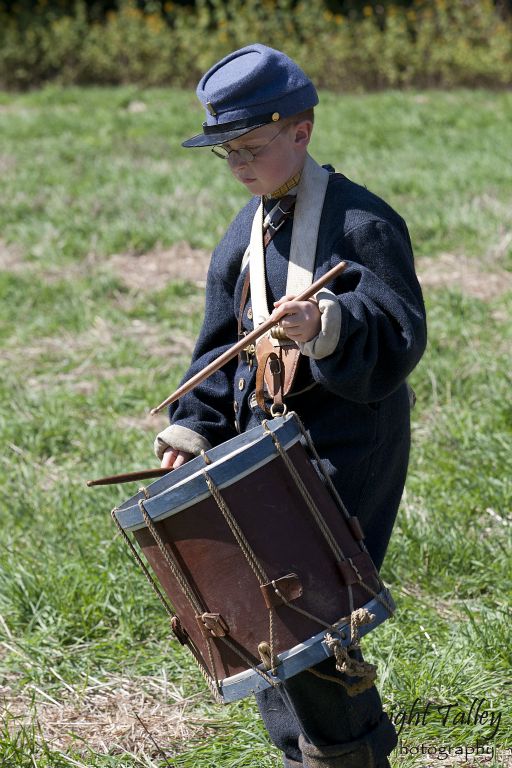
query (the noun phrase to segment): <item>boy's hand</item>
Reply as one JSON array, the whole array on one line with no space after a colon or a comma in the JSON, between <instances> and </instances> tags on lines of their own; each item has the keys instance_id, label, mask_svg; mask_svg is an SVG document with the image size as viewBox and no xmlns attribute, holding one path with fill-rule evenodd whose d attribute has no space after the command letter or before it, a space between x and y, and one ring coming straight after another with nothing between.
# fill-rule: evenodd
<instances>
[{"instance_id":1,"label":"boy's hand","mask_svg":"<svg viewBox=\"0 0 512 768\"><path fill-rule=\"evenodd\" d=\"M169 447L164 453L161 462L161 467L164 468L176 469L194 457L194 455L190 453Z\"/></svg>"},{"instance_id":2,"label":"boy's hand","mask_svg":"<svg viewBox=\"0 0 512 768\"><path fill-rule=\"evenodd\" d=\"M279 324L283 329L288 337L296 342L306 342L316 337L319 333L321 329L321 314L316 299L311 299L304 301L296 301L293 296L288 295L283 297L273 304L275 309L271 316L275 321L279 320Z\"/></svg>"}]
</instances>

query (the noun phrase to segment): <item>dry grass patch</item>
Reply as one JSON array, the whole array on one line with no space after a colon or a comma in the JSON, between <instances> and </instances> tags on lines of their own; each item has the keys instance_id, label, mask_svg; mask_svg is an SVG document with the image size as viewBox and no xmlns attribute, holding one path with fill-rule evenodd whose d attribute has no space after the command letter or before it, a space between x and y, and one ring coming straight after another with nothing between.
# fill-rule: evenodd
<instances>
[{"instance_id":1,"label":"dry grass patch","mask_svg":"<svg viewBox=\"0 0 512 768\"><path fill-rule=\"evenodd\" d=\"M41 265L36 261L25 261L21 250L0 240L0 270L17 273L35 272L43 280L49 284L62 281L72 281L92 276L96 270L105 268L112 273L129 289L136 292L148 292L160 290L168 283L174 281L188 281L201 288L205 286L211 252L201 249L194 249L185 241L179 242L167 249L137 255L132 253L116 254L104 259L92 252L78 262L63 264L47 264ZM2 155L0 155L0 172L2 169Z\"/></svg>"},{"instance_id":2,"label":"dry grass patch","mask_svg":"<svg viewBox=\"0 0 512 768\"><path fill-rule=\"evenodd\" d=\"M146 433L156 434L168 426L169 420L165 412L160 414L150 415L149 412L147 414L139 417L129 416L123 416L118 419L118 423L120 428L136 429Z\"/></svg>"},{"instance_id":3,"label":"dry grass patch","mask_svg":"<svg viewBox=\"0 0 512 768\"><path fill-rule=\"evenodd\" d=\"M433 612L437 613L440 617L449 622L458 621L464 621L466 617L463 611L456 605L456 601L451 601L427 594L417 584L412 583L399 586L398 591L402 594L412 598L416 601L427 607ZM432 640L424 629L423 632L429 641L432 646Z\"/></svg>"},{"instance_id":4,"label":"dry grass patch","mask_svg":"<svg viewBox=\"0 0 512 768\"><path fill-rule=\"evenodd\" d=\"M157 325L136 319L120 329L116 329L113 335L121 336L137 342L140 346L141 354L147 354L164 359L185 354L190 356L195 344L195 339L182 332L174 330L162 331L163 322Z\"/></svg>"},{"instance_id":5,"label":"dry grass patch","mask_svg":"<svg viewBox=\"0 0 512 768\"><path fill-rule=\"evenodd\" d=\"M102 347L109 346L113 340L113 327L98 316L93 326L83 333L77 334L67 333L63 331L58 335L33 337L29 343L20 348L16 339L6 346L5 351L6 359L13 363L17 361L36 362L42 358L50 358L54 361L69 359L72 355L89 354Z\"/></svg>"},{"instance_id":6,"label":"dry grass patch","mask_svg":"<svg viewBox=\"0 0 512 768\"><path fill-rule=\"evenodd\" d=\"M16 167L16 159L13 155L0 154L0 174L4 174L12 170Z\"/></svg>"},{"instance_id":7,"label":"dry grass patch","mask_svg":"<svg viewBox=\"0 0 512 768\"><path fill-rule=\"evenodd\" d=\"M433 257L425 257L417 261L417 270L420 282L424 289L454 288L471 297L483 300L491 300L501 296L512 289L512 273L506 271L499 264L504 254L512 244L512 233L506 233L486 259L476 259L451 253L443 253Z\"/></svg>"},{"instance_id":8,"label":"dry grass patch","mask_svg":"<svg viewBox=\"0 0 512 768\"><path fill-rule=\"evenodd\" d=\"M0 239L0 271L19 273L25 271L27 267L26 263L24 261L21 249ZM0 156L0 174L2 169L1 163L2 163L1 154Z\"/></svg>"},{"instance_id":9,"label":"dry grass patch","mask_svg":"<svg viewBox=\"0 0 512 768\"><path fill-rule=\"evenodd\" d=\"M426 257L418 260L417 268L421 284L425 288L455 287L471 297L487 300L500 296L512 289L512 275L500 266L504 256L512 245L512 232L505 232L499 241L488 253L484 261L450 253L443 253L433 257ZM105 264L131 290L154 290L159 288L166 282L177 280L189 281L200 287L204 287L211 254L208 250L194 249L187 243L182 241L168 249L140 255L118 254L111 257Z\"/></svg>"},{"instance_id":10,"label":"dry grass patch","mask_svg":"<svg viewBox=\"0 0 512 768\"><path fill-rule=\"evenodd\" d=\"M211 253L205 250L192 248L188 243L182 241L165 250L152 252L141 255L125 254L115 254L105 263L123 283L130 289L147 291L161 289L165 283L178 280L189 281L200 287L204 287Z\"/></svg>"},{"instance_id":11,"label":"dry grass patch","mask_svg":"<svg viewBox=\"0 0 512 768\"><path fill-rule=\"evenodd\" d=\"M62 384L84 394L94 392L100 380L110 380L119 376L141 376L147 365L147 356L158 357L164 362L180 356L190 356L194 346L194 339L181 332L162 331L161 327L146 321L134 319L119 327L97 317L94 325L84 333L35 338L21 349L15 340L3 349L4 358L18 374L26 374L26 384L35 389L58 384ZM136 343L140 349L140 357L133 360L133 365L113 367L102 359L108 348L117 346L122 339ZM64 371L57 370L59 365L68 366L70 361L77 362ZM41 364L45 366L40 373L34 373ZM45 363L53 367L47 371Z\"/></svg>"},{"instance_id":12,"label":"dry grass patch","mask_svg":"<svg viewBox=\"0 0 512 768\"><path fill-rule=\"evenodd\" d=\"M92 276L101 262L99 258L92 253L79 262L63 264L46 264L42 265L35 259L25 260L22 250L19 246L12 245L0 240L0 271L22 275L33 275L48 285L59 283L63 281L71 282ZM32 250L42 256L45 250L45 246L40 244ZM2 170L2 158L0 154L0 174Z\"/></svg>"},{"instance_id":13,"label":"dry grass patch","mask_svg":"<svg viewBox=\"0 0 512 768\"><path fill-rule=\"evenodd\" d=\"M89 677L86 687L71 686L64 682L60 691L50 695L31 683L18 692L14 686L14 681L0 685L0 717L11 732L36 725L41 739L53 750L66 753L72 750L84 755L91 752L102 754L125 754L150 757L172 756L180 752L192 737L205 737L211 721L193 715L198 700L205 695L201 692L185 698L177 686L164 678L150 677L129 678L115 677L99 680Z\"/></svg>"}]
</instances>

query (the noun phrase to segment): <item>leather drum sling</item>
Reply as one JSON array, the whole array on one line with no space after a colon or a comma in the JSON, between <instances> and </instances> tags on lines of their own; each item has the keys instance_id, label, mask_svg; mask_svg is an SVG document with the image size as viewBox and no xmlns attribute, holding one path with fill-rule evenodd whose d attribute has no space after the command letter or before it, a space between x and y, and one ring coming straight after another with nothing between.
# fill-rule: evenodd
<instances>
[{"instance_id":1,"label":"leather drum sling","mask_svg":"<svg viewBox=\"0 0 512 768\"><path fill-rule=\"evenodd\" d=\"M260 338L255 345L244 350L246 362L251 363L254 354L257 359L256 394L257 403L265 412L271 413L265 402L265 387L275 404L282 405L283 399L292 389L301 353L297 344L276 328L276 336L279 340L279 345L275 346L269 338L265 336ZM265 249L278 231L293 214L296 200L296 195L289 195L280 199L279 204L263 235L263 244ZM238 337L243 339L242 320L250 289L250 272L248 268L242 289L238 321Z\"/></svg>"},{"instance_id":2,"label":"leather drum sling","mask_svg":"<svg viewBox=\"0 0 512 768\"><path fill-rule=\"evenodd\" d=\"M286 288L286 295L299 295L312 281L315 267L317 244L321 217L329 179L334 171L331 167L320 167L308 153L297 189L292 233L291 237ZM296 343L279 336L279 330L275 329L271 334L258 341L256 352L258 363L256 396L259 406L266 410L264 399L264 383L275 403L282 402L283 397L290 393L300 357L300 349ZM255 327L269 318L265 281L265 244L261 234L266 222L263 218L263 208L261 204L252 222L249 257L253 319Z\"/></svg>"}]
</instances>

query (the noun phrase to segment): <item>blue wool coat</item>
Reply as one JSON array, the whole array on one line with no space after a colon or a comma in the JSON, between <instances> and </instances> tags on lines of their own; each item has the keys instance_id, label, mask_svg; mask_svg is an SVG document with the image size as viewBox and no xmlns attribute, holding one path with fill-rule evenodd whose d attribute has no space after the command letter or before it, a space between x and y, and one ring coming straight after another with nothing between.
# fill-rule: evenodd
<instances>
[{"instance_id":1,"label":"blue wool coat","mask_svg":"<svg viewBox=\"0 0 512 768\"><path fill-rule=\"evenodd\" d=\"M410 445L409 396L406 378L420 360L426 344L425 308L415 272L410 238L404 221L389 205L366 189L343 177L330 175L319 229L314 281L342 260L349 262L346 271L327 287L335 294L341 309L341 331L335 352L319 360L302 356L295 390L307 389L301 394L291 394L286 401L289 409L297 412L309 430L321 458L350 513L358 516L366 535L366 545L378 568L382 563L405 482ZM185 381L237 342L237 320L245 271L241 273L242 257L249 242L252 222L259 200L255 197L238 214L213 254L208 273L204 322ZM251 408L250 397L255 388L255 367L235 359L169 408L171 423L189 428L216 445L258 424L266 415L256 406ZM292 222L288 220L266 249L267 295L270 303L285 294ZM253 329L249 299L242 317L243 328L248 331Z\"/></svg>"}]
</instances>

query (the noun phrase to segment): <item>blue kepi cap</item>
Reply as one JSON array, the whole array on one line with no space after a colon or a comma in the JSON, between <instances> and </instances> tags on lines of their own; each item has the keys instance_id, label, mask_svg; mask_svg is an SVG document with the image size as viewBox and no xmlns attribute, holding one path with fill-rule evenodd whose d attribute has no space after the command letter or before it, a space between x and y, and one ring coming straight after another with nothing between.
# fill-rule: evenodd
<instances>
[{"instance_id":1,"label":"blue kepi cap","mask_svg":"<svg viewBox=\"0 0 512 768\"><path fill-rule=\"evenodd\" d=\"M228 142L257 128L293 115L315 106L318 102L318 96L314 85L297 64L282 52L257 43L233 52L209 69L201 79L195 92L205 109L206 119L203 123L203 132L183 142L184 147L210 146Z\"/></svg>"}]
</instances>

